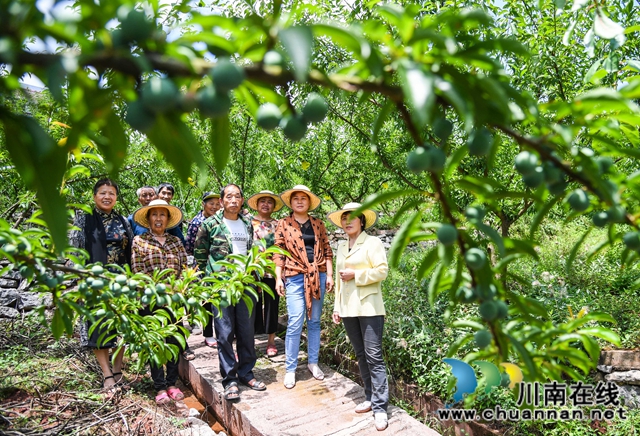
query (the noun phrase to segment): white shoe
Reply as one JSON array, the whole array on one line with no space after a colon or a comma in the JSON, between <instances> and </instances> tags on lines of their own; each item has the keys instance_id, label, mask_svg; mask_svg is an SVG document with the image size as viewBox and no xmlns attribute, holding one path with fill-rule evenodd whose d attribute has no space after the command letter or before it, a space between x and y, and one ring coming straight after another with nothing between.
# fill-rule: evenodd
<instances>
[{"instance_id":1,"label":"white shoe","mask_svg":"<svg viewBox=\"0 0 640 436\"><path fill-rule=\"evenodd\" d=\"M312 374L315 379L319 380L323 380L325 376L323 372L319 367L317 364L308 364L308 368L309 370Z\"/></svg>"},{"instance_id":2,"label":"white shoe","mask_svg":"<svg viewBox=\"0 0 640 436\"><path fill-rule=\"evenodd\" d=\"M295 386L296 382L295 372L288 372L285 374L284 381L284 385L287 389L291 389Z\"/></svg>"},{"instance_id":3,"label":"white shoe","mask_svg":"<svg viewBox=\"0 0 640 436\"><path fill-rule=\"evenodd\" d=\"M355 411L357 413L364 413L368 412L372 410L372 405L371 401L364 401L356 406Z\"/></svg>"},{"instance_id":4,"label":"white shoe","mask_svg":"<svg viewBox=\"0 0 640 436\"><path fill-rule=\"evenodd\" d=\"M385 412L379 412L374 414L374 423L375 427L378 431L382 431L386 429L388 426L388 420L387 413Z\"/></svg>"}]
</instances>

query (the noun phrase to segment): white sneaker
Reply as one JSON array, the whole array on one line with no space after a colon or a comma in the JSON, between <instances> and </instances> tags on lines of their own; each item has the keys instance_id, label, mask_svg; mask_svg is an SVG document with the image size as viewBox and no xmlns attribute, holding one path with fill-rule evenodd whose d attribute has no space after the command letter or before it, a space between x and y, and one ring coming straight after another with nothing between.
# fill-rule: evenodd
<instances>
[{"instance_id":1,"label":"white sneaker","mask_svg":"<svg viewBox=\"0 0 640 436\"><path fill-rule=\"evenodd\" d=\"M364 413L368 412L372 410L372 405L371 401L364 401L356 406L355 411L357 413Z\"/></svg>"},{"instance_id":2,"label":"white sneaker","mask_svg":"<svg viewBox=\"0 0 640 436\"><path fill-rule=\"evenodd\" d=\"M375 427L378 431L382 431L386 429L388 426L388 420L387 413L385 412L379 412L374 414L374 423Z\"/></svg>"},{"instance_id":3,"label":"white sneaker","mask_svg":"<svg viewBox=\"0 0 640 436\"><path fill-rule=\"evenodd\" d=\"M288 372L285 374L284 381L284 385L287 389L291 389L295 386L296 382L295 372Z\"/></svg>"},{"instance_id":4,"label":"white sneaker","mask_svg":"<svg viewBox=\"0 0 640 436\"><path fill-rule=\"evenodd\" d=\"M194 335L199 335L203 333L203 330L201 326L197 324L195 324L192 328L191 333Z\"/></svg>"},{"instance_id":5,"label":"white sneaker","mask_svg":"<svg viewBox=\"0 0 640 436\"><path fill-rule=\"evenodd\" d=\"M319 367L317 364L308 364L308 368L309 370L312 374L315 379L319 380L323 380L325 376L323 372Z\"/></svg>"}]
</instances>

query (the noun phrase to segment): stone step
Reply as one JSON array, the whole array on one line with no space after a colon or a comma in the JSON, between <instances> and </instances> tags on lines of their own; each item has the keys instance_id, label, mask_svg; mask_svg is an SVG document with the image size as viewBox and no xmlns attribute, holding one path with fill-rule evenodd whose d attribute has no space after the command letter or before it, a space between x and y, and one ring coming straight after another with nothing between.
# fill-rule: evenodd
<instances>
[{"instance_id":1,"label":"stone step","mask_svg":"<svg viewBox=\"0 0 640 436\"><path fill-rule=\"evenodd\" d=\"M354 412L355 406L364 400L364 388L328 367L321 365L326 377L321 381L315 380L306 368L306 355L301 352L296 377L296 386L292 389L286 389L283 384L285 372L284 363L284 342L276 337L276 344L280 354L274 358L266 358L267 335L256 335L256 346L259 358L254 371L255 377L267 385L267 391L257 392L240 385L241 400L235 403L224 401L218 363L217 350L206 346L202 336L191 336L188 343L197 356L193 361L180 360L180 375L184 382L188 382L196 396L210 407L211 411L233 436L300 436L309 435L354 436L379 435L374 426L372 413L358 414ZM422 424L398 407L388 406L389 425L385 435L439 436L437 432Z\"/></svg>"}]
</instances>

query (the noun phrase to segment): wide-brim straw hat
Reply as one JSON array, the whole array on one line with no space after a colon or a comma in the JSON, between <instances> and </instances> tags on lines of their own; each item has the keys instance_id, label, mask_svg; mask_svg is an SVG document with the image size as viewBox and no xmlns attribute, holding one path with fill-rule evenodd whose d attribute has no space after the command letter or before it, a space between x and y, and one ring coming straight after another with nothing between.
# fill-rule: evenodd
<instances>
[{"instance_id":1,"label":"wide-brim straw hat","mask_svg":"<svg viewBox=\"0 0 640 436\"><path fill-rule=\"evenodd\" d=\"M360 208L362 204L354 202L345 204L343 208L334 212L330 212L327 217L332 223L338 227L342 228L341 221L342 215L346 212L350 212ZM378 217L377 213L373 210L369 209L365 209L360 216L364 216L366 222L365 225L365 229L372 227L376 222Z\"/></svg>"},{"instance_id":2,"label":"wide-brim straw hat","mask_svg":"<svg viewBox=\"0 0 640 436\"><path fill-rule=\"evenodd\" d=\"M258 193L250 197L247 201L247 205L253 210L258 211L257 207L259 199L265 197L272 198L275 202L274 212L280 211L284 205L283 201L278 195L273 192L269 190L263 190Z\"/></svg>"},{"instance_id":3,"label":"wide-brim straw hat","mask_svg":"<svg viewBox=\"0 0 640 436\"><path fill-rule=\"evenodd\" d=\"M183 221L183 212L178 207L170 205L164 200L157 199L152 201L146 206L140 208L134 212L133 217L134 221L141 226L148 229L150 228L149 222L147 216L148 211L153 208L164 208L168 210L170 217L167 226L167 230L177 227Z\"/></svg>"},{"instance_id":4,"label":"wide-brim straw hat","mask_svg":"<svg viewBox=\"0 0 640 436\"><path fill-rule=\"evenodd\" d=\"M296 185L291 189L287 190L280 194L280 197L286 206L291 209L291 203L290 199L294 192L302 192L308 195L310 199L310 204L309 211L313 211L319 207L322 201L316 194L312 193L308 187L304 185Z\"/></svg>"}]
</instances>

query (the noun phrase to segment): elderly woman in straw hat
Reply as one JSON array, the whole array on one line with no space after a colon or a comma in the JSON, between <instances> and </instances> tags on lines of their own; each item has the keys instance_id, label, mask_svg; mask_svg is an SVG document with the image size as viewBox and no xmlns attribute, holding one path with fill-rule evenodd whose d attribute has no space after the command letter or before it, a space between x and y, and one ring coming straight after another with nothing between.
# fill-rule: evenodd
<instances>
[{"instance_id":1,"label":"elderly woman in straw hat","mask_svg":"<svg viewBox=\"0 0 640 436\"><path fill-rule=\"evenodd\" d=\"M305 317L307 321L308 337L308 369L317 380L324 380L324 374L318 365L320 342L320 319L325 291L331 291L333 287L332 268L333 254L329 244L327 232L324 223L319 219L310 216L309 212L316 209L321 203L320 198L304 185L297 185L279 195L285 205L293 211L290 215L281 219L276 230L275 245L289 252L289 256L275 255L276 269L276 290L280 296L286 296L288 315L288 323L285 344L285 365L286 371L284 382L285 388L292 389L296 383L295 371L297 367L301 333Z\"/></svg>"},{"instance_id":2,"label":"elderly woman in straw hat","mask_svg":"<svg viewBox=\"0 0 640 436\"><path fill-rule=\"evenodd\" d=\"M183 215L180 209L170 205L165 200L153 200L149 204L137 210L133 216L134 221L143 227L148 228L149 232L136 236L133 241L132 252L132 270L136 273L143 273L150 275L157 270L172 269L177 277L187 262L187 255L183 245L178 237L167 233L167 230L178 226L182 221ZM171 399L178 401L184 399L183 393L175 386L178 376L178 358L166 362L166 376L164 369L150 362L151 374L157 394L155 398L156 403L163 404L171 401ZM176 323L175 315L168 308L158 308L153 311L145 306L139 314L146 316L154 316L155 311L164 310L168 313L172 322ZM173 337L168 337L166 341L177 346L182 354L188 351L182 349L178 341ZM183 356L187 359L192 356Z\"/></svg>"},{"instance_id":3,"label":"elderly woman in straw hat","mask_svg":"<svg viewBox=\"0 0 640 436\"><path fill-rule=\"evenodd\" d=\"M360 207L360 203L348 203L340 210L330 213L326 216L331 222L345 231L348 239L340 243L337 250L336 268L337 272L333 321L337 324L342 320L347 334L355 350L361 375L365 389L365 401L356 406L355 413L365 413L373 410L375 427L379 430L387 429L388 385L382 351L382 339L385 311L382 296L381 282L387 277L388 265L384 248L379 238L367 234L364 230L374 225L378 215L372 210L364 210L361 215L355 216L351 213Z\"/></svg>"},{"instance_id":4,"label":"elderly woman in straw hat","mask_svg":"<svg viewBox=\"0 0 640 436\"><path fill-rule=\"evenodd\" d=\"M253 239L263 250L273 245L275 241L275 232L279 221L271 217L272 213L279 211L284 205L279 196L268 190L264 190L252 196L247 201L248 206L257 212L256 216L252 217L252 223L254 231ZM275 335L278 324L278 316L279 296L275 291L275 279L268 273L262 280L274 293L273 297L265 293L259 292L255 320L255 334L267 333L268 337L266 352L268 357L275 357L278 352L275 343Z\"/></svg>"}]
</instances>

